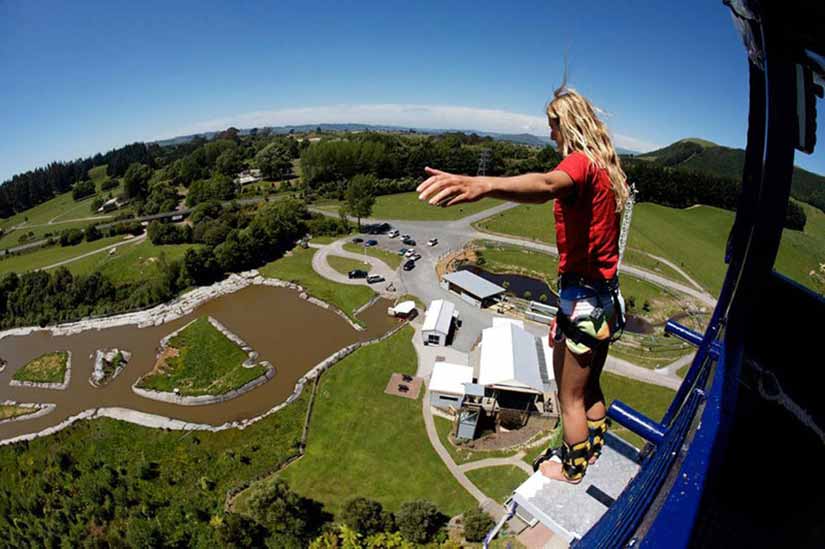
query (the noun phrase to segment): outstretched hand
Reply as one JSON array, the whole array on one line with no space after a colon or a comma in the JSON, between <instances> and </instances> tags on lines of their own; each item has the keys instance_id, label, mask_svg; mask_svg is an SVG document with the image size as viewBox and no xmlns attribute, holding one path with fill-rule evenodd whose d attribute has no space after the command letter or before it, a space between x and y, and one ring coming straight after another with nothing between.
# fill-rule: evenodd
<instances>
[{"instance_id":1,"label":"outstretched hand","mask_svg":"<svg viewBox=\"0 0 825 549\"><path fill-rule=\"evenodd\" d=\"M419 194L419 199L428 201L431 205L450 206L457 204L477 201L485 195L488 189L479 179L468 176L454 174L431 168L426 166L425 171L431 176L419 185L416 190Z\"/></svg>"}]
</instances>

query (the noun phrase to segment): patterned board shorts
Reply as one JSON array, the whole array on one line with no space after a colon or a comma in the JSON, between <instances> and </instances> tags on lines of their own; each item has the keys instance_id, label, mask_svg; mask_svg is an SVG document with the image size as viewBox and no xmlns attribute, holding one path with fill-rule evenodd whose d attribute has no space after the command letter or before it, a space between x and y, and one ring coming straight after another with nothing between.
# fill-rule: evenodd
<instances>
[{"instance_id":1,"label":"patterned board shorts","mask_svg":"<svg viewBox=\"0 0 825 549\"><path fill-rule=\"evenodd\" d=\"M600 340L609 341L613 334L616 324L616 311L611 293L606 289L598 292L591 288L578 286L570 286L562 289L559 296L559 307L571 320L578 329ZM558 329L555 319L551 325L550 337L556 342L564 341L568 349L575 354L580 355L593 350L585 344L575 342L568 338ZM618 295L618 301L621 308L621 315L625 310L625 302L619 290ZM604 315L594 317L592 313L597 307L601 307Z\"/></svg>"}]
</instances>

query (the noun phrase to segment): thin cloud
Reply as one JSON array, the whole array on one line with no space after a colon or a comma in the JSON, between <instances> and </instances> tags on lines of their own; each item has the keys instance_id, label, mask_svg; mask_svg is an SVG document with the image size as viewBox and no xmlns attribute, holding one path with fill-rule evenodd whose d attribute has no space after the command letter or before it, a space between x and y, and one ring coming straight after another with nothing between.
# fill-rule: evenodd
<instances>
[{"instance_id":1,"label":"thin cloud","mask_svg":"<svg viewBox=\"0 0 825 549\"><path fill-rule=\"evenodd\" d=\"M201 133L221 130L231 126L243 128L331 123L356 123L421 128L472 130L500 133L525 133L541 136L549 136L549 131L545 115L532 115L501 110L444 105L398 104L382 104L352 105L334 105L251 112L201 122L180 131L177 135ZM658 146L639 138L614 133L614 141L618 147L639 151L653 150Z\"/></svg>"}]
</instances>

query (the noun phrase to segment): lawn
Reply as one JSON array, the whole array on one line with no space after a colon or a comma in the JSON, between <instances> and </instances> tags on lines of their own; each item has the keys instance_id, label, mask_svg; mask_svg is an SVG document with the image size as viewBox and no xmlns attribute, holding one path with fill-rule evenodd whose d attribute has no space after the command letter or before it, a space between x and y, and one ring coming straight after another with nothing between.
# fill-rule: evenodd
<instances>
[{"instance_id":1,"label":"lawn","mask_svg":"<svg viewBox=\"0 0 825 549\"><path fill-rule=\"evenodd\" d=\"M627 332L623 334L620 340L610 345L609 355L648 368L657 368L665 366L693 351L695 347L674 337L667 337L661 334L661 329L657 329L657 334L645 335L632 334Z\"/></svg>"},{"instance_id":2,"label":"lawn","mask_svg":"<svg viewBox=\"0 0 825 549\"><path fill-rule=\"evenodd\" d=\"M0 421L7 420L31 414L38 411L38 408L30 406L22 406L14 404L6 404L0 403Z\"/></svg>"},{"instance_id":3,"label":"lawn","mask_svg":"<svg viewBox=\"0 0 825 549\"><path fill-rule=\"evenodd\" d=\"M554 201L536 205L521 205L475 223L474 226L479 230L518 236L533 240L550 244L555 244L555 237L553 207Z\"/></svg>"},{"instance_id":4,"label":"lawn","mask_svg":"<svg viewBox=\"0 0 825 549\"><path fill-rule=\"evenodd\" d=\"M79 547L92 538L105 544L123 545L126 531L133 522L145 520L147 511L153 523L162 527L160 539L171 540L182 546L216 547L220 545L213 522L224 515L224 504L227 491L274 470L297 453L309 397L306 390L297 400L278 412L242 430L230 429L215 433L200 431L173 431L149 428L110 419L80 421L56 434L0 448L0 484L5 488L0 495L0 530L7 546L47 546L43 533L48 532L49 539L62 539L65 546ZM58 524L53 519L57 515L64 517ZM91 523L95 524L94 533L88 532Z\"/></svg>"},{"instance_id":5,"label":"lawn","mask_svg":"<svg viewBox=\"0 0 825 549\"><path fill-rule=\"evenodd\" d=\"M620 400L656 421L660 421L675 395L675 391L670 389L646 383L609 373L603 372L601 378L601 385L609 406L614 399ZM621 427L614 423L610 431L620 436L638 448L642 447L645 442L642 438Z\"/></svg>"},{"instance_id":6,"label":"lawn","mask_svg":"<svg viewBox=\"0 0 825 549\"><path fill-rule=\"evenodd\" d=\"M312 257L316 251L310 248L306 249L296 247L290 256L286 256L271 262L258 270L264 276L293 282L305 288L307 292L317 298L336 306L355 322L362 324L352 313L368 302L374 295L373 290L368 287L359 285L342 285L323 278L312 269Z\"/></svg>"},{"instance_id":7,"label":"lawn","mask_svg":"<svg viewBox=\"0 0 825 549\"><path fill-rule=\"evenodd\" d=\"M370 265L353 259L337 256L328 255L327 258L329 265L334 269L340 273L346 275L353 270L363 270L369 273Z\"/></svg>"},{"instance_id":8,"label":"lawn","mask_svg":"<svg viewBox=\"0 0 825 549\"><path fill-rule=\"evenodd\" d=\"M344 249L350 252L358 254L365 254L371 257L374 257L386 263L393 270L398 269L404 259L404 258L397 253L381 249L375 246L371 247L364 247L363 245L349 242L342 245Z\"/></svg>"},{"instance_id":9,"label":"lawn","mask_svg":"<svg viewBox=\"0 0 825 549\"><path fill-rule=\"evenodd\" d=\"M167 356L161 364L139 381L138 387L151 390L169 392L178 387L182 396L221 395L238 388L266 373L266 367L260 364L246 369L242 364L247 358L246 353L235 343L230 340L211 324L206 317L200 317L169 341L168 347L177 351L176 355Z\"/></svg>"},{"instance_id":10,"label":"lawn","mask_svg":"<svg viewBox=\"0 0 825 549\"><path fill-rule=\"evenodd\" d=\"M30 252L18 254L0 259L0 275L10 272L22 273L28 271L40 269L54 264L104 247L113 244L124 241L124 236L119 236L104 238L91 242L84 241L74 246L64 246L56 245Z\"/></svg>"},{"instance_id":11,"label":"lawn","mask_svg":"<svg viewBox=\"0 0 825 549\"><path fill-rule=\"evenodd\" d=\"M169 262L182 259L186 251L199 245L190 244L155 245L146 239L138 244L120 246L115 253L111 255L107 252L93 255L66 265L74 274L88 274L98 271L110 278L114 284L119 285L153 279L161 275L160 265L165 261Z\"/></svg>"},{"instance_id":12,"label":"lawn","mask_svg":"<svg viewBox=\"0 0 825 549\"><path fill-rule=\"evenodd\" d=\"M537 278L544 280L552 289L556 289L558 274L558 258L548 254L519 247L490 241L475 242L479 247L479 252L483 258L483 264L478 265L484 269L495 273L514 273Z\"/></svg>"},{"instance_id":13,"label":"lawn","mask_svg":"<svg viewBox=\"0 0 825 549\"><path fill-rule=\"evenodd\" d=\"M340 239L345 237L347 235L337 235L333 236L324 235L320 236L315 236L310 239L310 243L314 244L325 245L330 244Z\"/></svg>"},{"instance_id":14,"label":"lawn","mask_svg":"<svg viewBox=\"0 0 825 549\"><path fill-rule=\"evenodd\" d=\"M472 470L465 473L469 480L474 484L486 495L497 502L502 503L511 495L514 490L528 478L528 474L516 466L510 465L504 466L488 467Z\"/></svg>"},{"instance_id":15,"label":"lawn","mask_svg":"<svg viewBox=\"0 0 825 549\"><path fill-rule=\"evenodd\" d=\"M19 381L25 381L39 383L63 383L66 374L69 356L67 352L52 352L41 355L29 362L24 366L15 372L13 379Z\"/></svg>"},{"instance_id":16,"label":"lawn","mask_svg":"<svg viewBox=\"0 0 825 549\"><path fill-rule=\"evenodd\" d=\"M454 480L428 441L421 411L421 395L415 400L385 394L384 389L392 372L414 374L417 368L417 357L411 342L413 330L406 326L392 337L379 344L364 347L334 366L321 377L314 408L305 456L280 473L293 489L305 496L322 501L328 511L339 514L344 503L355 497L361 496L379 501L388 510L397 511L403 502L419 499L431 500L444 513L451 516L462 512L475 503L471 496Z\"/></svg>"},{"instance_id":17,"label":"lawn","mask_svg":"<svg viewBox=\"0 0 825 549\"><path fill-rule=\"evenodd\" d=\"M807 221L804 232L785 229L782 238L776 263L776 270L798 282L821 295L825 295L825 213L805 203L798 203L804 210L807 216Z\"/></svg>"},{"instance_id":18,"label":"lawn","mask_svg":"<svg viewBox=\"0 0 825 549\"><path fill-rule=\"evenodd\" d=\"M378 219L421 221L448 221L460 219L467 216L475 214L503 203L499 200L487 198L474 203L465 204L448 208L441 208L433 206L419 200L416 191L396 194L377 196L370 217ZM326 201L318 205L321 209L337 212L342 202Z\"/></svg>"}]
</instances>

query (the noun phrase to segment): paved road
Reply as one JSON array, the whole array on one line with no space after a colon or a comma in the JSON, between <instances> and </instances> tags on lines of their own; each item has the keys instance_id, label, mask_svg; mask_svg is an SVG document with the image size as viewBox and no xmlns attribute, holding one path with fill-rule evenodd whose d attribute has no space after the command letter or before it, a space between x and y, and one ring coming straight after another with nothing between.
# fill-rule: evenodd
<instances>
[{"instance_id":1,"label":"paved road","mask_svg":"<svg viewBox=\"0 0 825 549\"><path fill-rule=\"evenodd\" d=\"M312 261L313 269L322 276L335 282L350 285L368 285L386 297L395 297L385 289L391 284L397 285L398 279L398 271L394 271L385 263L377 258L362 254L353 253L344 249L343 244L348 240L344 239L327 245L311 244L309 246L318 250L313 256ZM338 256L362 261L370 264L370 274L377 274L385 277L385 282L370 285L363 279L350 279L330 266L327 260L328 256Z\"/></svg>"}]
</instances>

